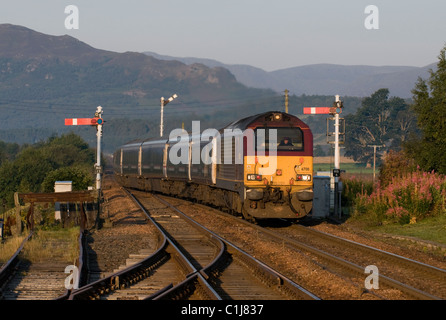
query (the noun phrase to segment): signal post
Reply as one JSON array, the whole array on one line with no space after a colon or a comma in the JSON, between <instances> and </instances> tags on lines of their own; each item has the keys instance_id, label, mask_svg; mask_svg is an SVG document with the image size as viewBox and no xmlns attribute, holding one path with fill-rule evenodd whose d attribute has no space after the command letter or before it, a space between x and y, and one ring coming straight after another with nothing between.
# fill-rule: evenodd
<instances>
[{"instance_id":1,"label":"signal post","mask_svg":"<svg viewBox=\"0 0 446 320\"><path fill-rule=\"evenodd\" d=\"M96 179L96 188L100 193L101 187L101 176L102 172L101 161L101 144L103 120L102 117L103 111L101 106L98 106L94 118L77 118L65 119L65 125L85 125L96 126L97 130L97 161L95 165Z\"/></svg>"},{"instance_id":2,"label":"signal post","mask_svg":"<svg viewBox=\"0 0 446 320\"><path fill-rule=\"evenodd\" d=\"M334 178L334 216L341 218L341 200L342 184L339 180L341 170L340 169L340 144L342 143L340 137L345 135L345 120L340 118L340 113L342 113L343 104L341 100L339 95L335 95L335 101L332 107L304 107L304 114L329 114L335 117L333 118L327 118L327 143L334 143L334 168L332 173ZM334 120L334 125L335 133L329 132L328 120ZM328 137L334 135L335 137L334 142L328 140ZM341 133L341 119L344 125Z\"/></svg>"},{"instance_id":3,"label":"signal post","mask_svg":"<svg viewBox=\"0 0 446 320\"><path fill-rule=\"evenodd\" d=\"M101 188L101 177L102 173L101 160L101 149L102 127L104 122L102 118L103 111L101 106L98 106L94 118L79 118L65 119L65 125L85 125L96 126L97 132L97 160L95 165L96 179L96 187L98 194L98 212L97 219L99 219L100 210ZM96 223L97 228L99 223Z\"/></svg>"}]
</instances>

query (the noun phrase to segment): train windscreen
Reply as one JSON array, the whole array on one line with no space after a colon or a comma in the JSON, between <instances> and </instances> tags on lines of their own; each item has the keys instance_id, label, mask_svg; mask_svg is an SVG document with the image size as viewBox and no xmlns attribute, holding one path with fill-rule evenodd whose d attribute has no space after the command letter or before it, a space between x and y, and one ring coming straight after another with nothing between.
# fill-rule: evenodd
<instances>
[{"instance_id":1,"label":"train windscreen","mask_svg":"<svg viewBox=\"0 0 446 320\"><path fill-rule=\"evenodd\" d=\"M271 143L275 143L278 151L304 151L303 138L303 134L301 129L296 127L289 128L279 127L276 128L272 127L265 128L255 128L256 144L256 151L259 151L260 148L265 151L269 151Z\"/></svg>"}]
</instances>

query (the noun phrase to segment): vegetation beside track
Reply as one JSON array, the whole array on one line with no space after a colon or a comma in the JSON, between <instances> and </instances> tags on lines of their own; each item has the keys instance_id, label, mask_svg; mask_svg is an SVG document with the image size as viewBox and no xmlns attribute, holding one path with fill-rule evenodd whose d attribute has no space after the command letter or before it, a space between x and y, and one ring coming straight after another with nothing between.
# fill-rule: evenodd
<instances>
[{"instance_id":1,"label":"vegetation beside track","mask_svg":"<svg viewBox=\"0 0 446 320\"><path fill-rule=\"evenodd\" d=\"M369 179L364 179L355 177L343 178L343 195L342 202L345 207L348 218L346 223L362 228L379 232L415 237L421 239L446 244L446 176L433 172L426 172L415 166L410 164L408 159L404 158L406 163L402 163L403 153L390 153L380 171L379 178L375 184Z\"/></svg>"}]
</instances>

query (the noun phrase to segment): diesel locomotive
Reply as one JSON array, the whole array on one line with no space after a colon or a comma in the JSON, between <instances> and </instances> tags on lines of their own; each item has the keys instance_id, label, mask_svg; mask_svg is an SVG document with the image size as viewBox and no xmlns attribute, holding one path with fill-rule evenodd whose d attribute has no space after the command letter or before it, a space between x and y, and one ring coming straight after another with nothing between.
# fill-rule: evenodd
<instances>
[{"instance_id":1,"label":"diesel locomotive","mask_svg":"<svg viewBox=\"0 0 446 320\"><path fill-rule=\"evenodd\" d=\"M119 183L126 187L190 199L229 210L232 214L241 214L247 220L274 218L299 219L310 213L313 199L313 137L310 128L296 116L278 111L270 111L235 121L220 130L212 129L189 133L179 129L171 133L168 138L161 138L133 141L122 146L115 151L113 163L115 174Z\"/></svg>"}]
</instances>

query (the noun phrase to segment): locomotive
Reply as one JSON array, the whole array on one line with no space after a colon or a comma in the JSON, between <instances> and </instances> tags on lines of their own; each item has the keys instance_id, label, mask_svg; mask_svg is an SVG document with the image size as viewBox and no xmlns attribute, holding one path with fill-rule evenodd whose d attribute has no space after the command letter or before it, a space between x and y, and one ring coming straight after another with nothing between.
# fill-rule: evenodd
<instances>
[{"instance_id":1,"label":"locomotive","mask_svg":"<svg viewBox=\"0 0 446 320\"><path fill-rule=\"evenodd\" d=\"M126 187L152 192L157 192L172 196L186 198L210 205L225 208L234 214L239 214L248 220L271 218L300 219L311 212L313 197L313 137L310 128L299 118L287 113L276 111L270 111L238 120L219 130L208 129L201 132L194 121L191 134L181 129L172 130L168 139L159 138L129 142L116 150L113 159L114 172L119 183Z\"/></svg>"}]
</instances>

